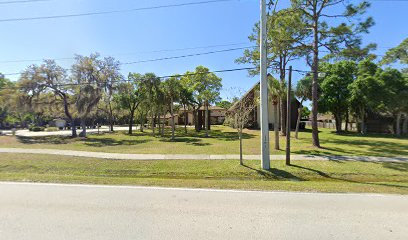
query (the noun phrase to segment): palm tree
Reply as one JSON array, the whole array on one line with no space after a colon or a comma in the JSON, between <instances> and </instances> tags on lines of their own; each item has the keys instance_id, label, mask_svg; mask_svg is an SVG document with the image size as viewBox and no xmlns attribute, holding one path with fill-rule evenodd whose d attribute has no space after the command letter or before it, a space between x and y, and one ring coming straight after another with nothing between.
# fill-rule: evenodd
<instances>
[{"instance_id":1,"label":"palm tree","mask_svg":"<svg viewBox=\"0 0 408 240\"><path fill-rule=\"evenodd\" d=\"M274 124L275 144L275 150L279 150L280 149L279 138L279 111L280 99L282 99L282 95L284 95L284 86L276 79L271 75L269 73L268 77L268 81L269 97L272 102L273 106L274 114Z\"/></svg>"},{"instance_id":2,"label":"palm tree","mask_svg":"<svg viewBox=\"0 0 408 240\"><path fill-rule=\"evenodd\" d=\"M295 134L295 138L298 139L298 135L301 118L303 111L303 102L308 99L312 99L312 81L311 77L307 76L306 77L300 80L297 85L295 92L295 96L299 99L300 99L300 105L298 109L298 117L297 121Z\"/></svg>"}]
</instances>

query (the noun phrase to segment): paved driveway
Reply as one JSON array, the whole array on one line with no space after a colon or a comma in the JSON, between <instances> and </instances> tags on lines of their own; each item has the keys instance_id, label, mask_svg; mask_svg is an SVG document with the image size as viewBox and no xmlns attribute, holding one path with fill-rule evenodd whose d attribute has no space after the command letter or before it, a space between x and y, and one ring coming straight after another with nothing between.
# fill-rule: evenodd
<instances>
[{"instance_id":1,"label":"paved driveway","mask_svg":"<svg viewBox=\"0 0 408 240\"><path fill-rule=\"evenodd\" d=\"M19 130L17 131L16 132L16 136L31 137L52 136L70 136L72 132L71 130L64 130L52 132L45 132L47 131L41 132L32 132L28 130ZM130 128L128 127L118 127L114 127L115 132L116 131L126 131ZM109 128L105 126L99 129L99 131L102 132L109 132ZM97 133L98 129L87 129L87 133ZM12 132L8 130L6 131L1 131L6 135L10 135L13 133ZM133 127L134 131L139 129L137 127ZM82 130L77 130L78 135L81 131Z\"/></svg>"}]
</instances>

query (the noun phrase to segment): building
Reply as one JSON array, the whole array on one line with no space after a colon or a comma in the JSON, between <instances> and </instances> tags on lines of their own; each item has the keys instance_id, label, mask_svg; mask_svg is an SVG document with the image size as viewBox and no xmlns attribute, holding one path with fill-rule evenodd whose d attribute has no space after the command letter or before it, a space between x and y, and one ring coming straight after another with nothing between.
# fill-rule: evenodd
<instances>
[{"instance_id":1,"label":"building","mask_svg":"<svg viewBox=\"0 0 408 240\"><path fill-rule=\"evenodd\" d=\"M174 120L177 125L183 125L194 126L194 113L192 109L188 109L180 108L174 115ZM209 106L209 125L219 125L223 124L225 119L225 115L227 110L223 108L215 106ZM197 113L198 119L197 124L199 130L204 129L205 121L205 107L201 107ZM163 117L162 115L161 118L162 119L164 118L166 125L172 125L172 118L170 113L168 113Z\"/></svg>"},{"instance_id":2,"label":"building","mask_svg":"<svg viewBox=\"0 0 408 240\"><path fill-rule=\"evenodd\" d=\"M237 106L239 102L246 98L253 99L259 99L259 89L260 85L258 81L248 92L247 92L227 111L226 115L232 117L234 110ZM260 104L258 103L250 117L245 127L258 129L261 125L260 120L261 120L260 113ZM300 106L300 102L293 97L291 108L291 128L295 130L298 116L298 109ZM269 125L270 129L274 128L274 121L275 117L273 108L274 108L272 101L269 101L268 106L268 113ZM281 122L278 126L280 127Z\"/></svg>"},{"instance_id":3,"label":"building","mask_svg":"<svg viewBox=\"0 0 408 240\"><path fill-rule=\"evenodd\" d=\"M225 117L227 110L223 108L215 106L209 106L209 123L212 125L220 125L224 123ZM178 124L180 125L184 125L186 121L188 125L194 125L194 119L193 114L194 114L192 109L187 109L185 112L185 108L181 108L178 112L179 117L178 120ZM201 107L198 111L197 116L198 114L198 123L199 125L205 123L205 107Z\"/></svg>"}]
</instances>

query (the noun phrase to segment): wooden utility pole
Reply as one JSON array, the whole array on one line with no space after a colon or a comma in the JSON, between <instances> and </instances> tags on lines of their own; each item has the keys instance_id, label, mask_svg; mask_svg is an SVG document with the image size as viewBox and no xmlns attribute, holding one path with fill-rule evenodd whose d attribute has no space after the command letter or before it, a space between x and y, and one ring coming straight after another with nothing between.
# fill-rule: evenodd
<instances>
[{"instance_id":1,"label":"wooden utility pole","mask_svg":"<svg viewBox=\"0 0 408 240\"><path fill-rule=\"evenodd\" d=\"M291 165L291 155L290 147L291 127L291 94L292 74L292 66L290 66L289 69L289 75L287 93L287 111L286 138L286 165Z\"/></svg>"}]
</instances>

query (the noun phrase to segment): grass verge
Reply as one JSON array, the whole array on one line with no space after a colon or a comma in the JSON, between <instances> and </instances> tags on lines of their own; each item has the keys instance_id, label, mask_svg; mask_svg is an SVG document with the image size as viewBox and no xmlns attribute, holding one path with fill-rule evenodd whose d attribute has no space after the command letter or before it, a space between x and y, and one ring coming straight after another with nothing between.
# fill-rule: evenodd
<instances>
[{"instance_id":1,"label":"grass verge","mask_svg":"<svg viewBox=\"0 0 408 240\"><path fill-rule=\"evenodd\" d=\"M259 161L246 161L244 166L240 166L238 161L165 160L161 161L118 161L71 157L43 155L1 154L0 161L0 181L18 181L93 184L126 185L161 186L172 187L205 188L230 189L263 190L304 191L317 192L360 192L408 194L408 163L391 163L387 162L379 163L343 161L294 161L292 166L285 166L283 161L272 161L272 169L268 171L259 169Z\"/></svg>"},{"instance_id":2,"label":"grass verge","mask_svg":"<svg viewBox=\"0 0 408 240\"><path fill-rule=\"evenodd\" d=\"M79 138L73 139L69 137L54 136L42 137L22 137L0 136L0 147L7 148L34 148L71 150L101 152L139 154L166 154L170 153L179 154L239 154L239 143L236 130L229 127L221 126L213 126L209 138L206 138L204 131L198 132L189 128L187 135L182 128L177 128L176 137L174 141L170 140L171 131L168 128L164 137L157 136L153 136L150 130L147 130L143 133L136 131L133 135L129 135L124 132L107 133L98 135L91 135L87 138ZM386 157L399 156L408 156L408 137L395 138L389 135L369 135L363 136L357 133L337 134L327 129L321 129L320 137L322 148L316 148L312 147L312 140L311 131L307 129L299 134L299 139L292 139L292 154L299 154L328 155L339 155L382 156ZM245 130L243 135L244 141L243 149L244 153L249 155L256 154L260 154L260 131L256 130ZM284 154L285 144L285 140L282 136L280 140L282 150L274 150L274 141L273 132L270 132L270 144L271 154Z\"/></svg>"}]
</instances>

